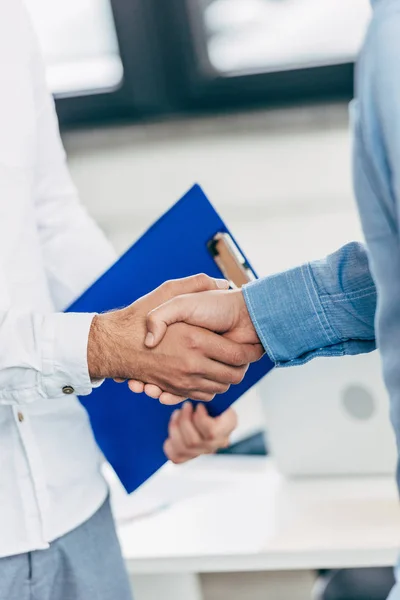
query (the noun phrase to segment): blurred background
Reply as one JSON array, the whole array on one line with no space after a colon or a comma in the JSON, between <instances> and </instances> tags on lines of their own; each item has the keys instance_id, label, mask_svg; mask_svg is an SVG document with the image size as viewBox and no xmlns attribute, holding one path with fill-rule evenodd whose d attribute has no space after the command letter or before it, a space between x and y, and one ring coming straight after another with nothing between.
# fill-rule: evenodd
<instances>
[{"instance_id":1,"label":"blurred background","mask_svg":"<svg viewBox=\"0 0 400 600\"><path fill-rule=\"evenodd\" d=\"M57 3L46 0L27 0L45 55L49 87L54 94L71 170L82 199L121 254L145 229L196 182L200 183L234 233L260 275L266 275L330 253L348 241L362 239L351 184L351 144L348 119L348 103L352 96L354 63L370 17L369 0L222 0L71 0ZM201 575L201 591L180 587L173 600L254 598L295 599L311 598L311 591L323 565L315 561L315 569L249 569L258 573ZM240 424L233 443L269 428L263 405L265 390L254 390L238 402ZM136 584L142 600L157 598L146 594L146 582ZM368 566L388 566L391 558L377 559ZM147 575L132 567L136 579ZM349 593L339 598L363 598ZM309 391L298 386L299 397ZM372 594L370 586L366 599L375 600ZM162 560L154 572L163 572ZM367 566L356 559L353 566ZM321 377L315 369L309 377Z\"/></svg>"}]
</instances>

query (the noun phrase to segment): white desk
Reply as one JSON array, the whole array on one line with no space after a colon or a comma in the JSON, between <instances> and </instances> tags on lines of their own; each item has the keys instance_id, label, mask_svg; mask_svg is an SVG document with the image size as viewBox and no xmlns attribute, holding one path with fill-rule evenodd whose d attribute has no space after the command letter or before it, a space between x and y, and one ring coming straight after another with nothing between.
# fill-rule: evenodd
<instances>
[{"instance_id":1,"label":"white desk","mask_svg":"<svg viewBox=\"0 0 400 600\"><path fill-rule=\"evenodd\" d=\"M395 562L400 544L400 513L394 478L345 478L286 481L276 472L272 459L214 456L202 458L187 466L167 469L141 493L140 503L151 508L155 495L166 490L181 497L177 502L153 515L120 525L119 532L123 553L133 578L137 583L136 598L146 600L160 597L190 600L201 600L201 594L195 574L207 572L257 571L379 566L387 566ZM133 497L122 509L128 510L138 500ZM116 495L116 511L118 516L118 499Z\"/></svg>"}]
</instances>

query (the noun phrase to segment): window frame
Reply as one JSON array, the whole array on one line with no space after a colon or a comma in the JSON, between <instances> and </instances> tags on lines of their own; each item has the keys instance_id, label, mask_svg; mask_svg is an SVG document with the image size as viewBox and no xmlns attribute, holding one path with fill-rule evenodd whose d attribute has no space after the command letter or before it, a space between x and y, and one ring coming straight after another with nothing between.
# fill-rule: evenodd
<instances>
[{"instance_id":1,"label":"window frame","mask_svg":"<svg viewBox=\"0 0 400 600\"><path fill-rule=\"evenodd\" d=\"M225 76L213 68L208 58L205 40L203 44L198 40L203 33L199 31L200 9L197 0L168 0L169 16L163 23L169 23L169 30L174 32L175 56L180 58L179 70L183 75L184 83L183 90L185 95L182 99L188 109L236 107L254 103L266 105L284 104L296 102L350 99L353 93L354 61L318 66L312 66L276 71L250 73L241 75Z\"/></svg>"},{"instance_id":2,"label":"window frame","mask_svg":"<svg viewBox=\"0 0 400 600\"><path fill-rule=\"evenodd\" d=\"M154 17L154 3L141 0L110 0L123 68L123 81L117 89L90 93L55 96L56 106L61 126L66 126L106 122L117 120L131 120L147 114L156 114L165 111L168 105L165 76L158 57L160 42Z\"/></svg>"},{"instance_id":3,"label":"window frame","mask_svg":"<svg viewBox=\"0 0 400 600\"><path fill-rule=\"evenodd\" d=\"M248 74L226 77L214 70L205 68L207 59L196 34L196 0L111 0L111 4L124 72L122 85L115 91L55 98L61 125L65 127L122 120L127 121L175 113L188 113L242 108L255 105L265 106L304 102L319 102L351 98L353 89L354 62L271 72Z\"/></svg>"}]
</instances>

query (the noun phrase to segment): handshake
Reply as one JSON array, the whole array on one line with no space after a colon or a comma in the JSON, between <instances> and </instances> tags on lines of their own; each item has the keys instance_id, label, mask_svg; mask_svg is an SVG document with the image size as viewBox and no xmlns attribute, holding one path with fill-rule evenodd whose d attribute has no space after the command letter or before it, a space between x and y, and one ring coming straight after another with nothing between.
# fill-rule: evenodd
<instances>
[{"instance_id":1,"label":"handshake","mask_svg":"<svg viewBox=\"0 0 400 600\"><path fill-rule=\"evenodd\" d=\"M126 308L95 316L90 330L88 346L88 366L91 379L113 378L118 381L129 380L129 387L134 392L143 392L165 404L178 404L187 398L203 401L211 401L216 394L227 392L230 386L241 382L251 362L259 360L263 354L263 349L250 317L241 290L228 290L228 283L224 280L216 280L204 275L197 275L189 278L167 282Z\"/></svg>"}]
</instances>

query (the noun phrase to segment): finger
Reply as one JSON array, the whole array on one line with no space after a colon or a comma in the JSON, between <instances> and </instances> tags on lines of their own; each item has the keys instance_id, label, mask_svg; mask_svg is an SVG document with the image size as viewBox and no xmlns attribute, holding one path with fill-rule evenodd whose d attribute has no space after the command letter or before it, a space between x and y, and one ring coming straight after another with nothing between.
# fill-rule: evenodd
<instances>
[{"instance_id":1,"label":"finger","mask_svg":"<svg viewBox=\"0 0 400 600\"><path fill-rule=\"evenodd\" d=\"M216 426L215 419L211 417L208 413L206 408L203 404L199 404L196 408L195 412L193 416L193 422L204 441L210 441L214 439Z\"/></svg>"},{"instance_id":2,"label":"finger","mask_svg":"<svg viewBox=\"0 0 400 600\"><path fill-rule=\"evenodd\" d=\"M161 395L163 392L163 390L159 388L159 387L153 384L146 384L144 387L144 393L148 396L155 399L159 399Z\"/></svg>"},{"instance_id":3,"label":"finger","mask_svg":"<svg viewBox=\"0 0 400 600\"><path fill-rule=\"evenodd\" d=\"M170 418L170 420L168 426L168 435L170 438L175 436L175 430L179 422L181 411L180 409L175 409L177 410L174 410Z\"/></svg>"},{"instance_id":4,"label":"finger","mask_svg":"<svg viewBox=\"0 0 400 600\"><path fill-rule=\"evenodd\" d=\"M194 400L209 402L218 394L224 393L229 389L230 384L225 383L225 379L232 379L233 375L228 372L230 368L225 365L221 365L215 361L203 357L198 359L199 365L198 367L201 374L190 376L190 387L178 387L171 385L167 382L162 386L165 391L159 398L161 403L166 404L176 404L188 398ZM219 378L224 381L218 382Z\"/></svg>"},{"instance_id":5,"label":"finger","mask_svg":"<svg viewBox=\"0 0 400 600\"><path fill-rule=\"evenodd\" d=\"M193 423L193 412L194 414L193 406L190 402L186 402L183 407L181 413L179 423L179 427L185 444L188 449L195 449L200 447L203 441L199 433L196 429Z\"/></svg>"},{"instance_id":6,"label":"finger","mask_svg":"<svg viewBox=\"0 0 400 600\"><path fill-rule=\"evenodd\" d=\"M168 429L169 436L164 445L164 451L168 459L172 460L175 464L180 464L194 458L202 454L210 452L204 445L204 443L198 447L190 447L193 442L187 442L183 435L182 424L193 412L191 403L186 403L182 409L174 411L171 417ZM199 439L201 443L200 436Z\"/></svg>"},{"instance_id":7,"label":"finger","mask_svg":"<svg viewBox=\"0 0 400 600\"><path fill-rule=\"evenodd\" d=\"M144 389L144 383L139 381L133 380L129 380L128 382L128 386L131 391L131 392L139 394L139 393L143 393Z\"/></svg>"},{"instance_id":8,"label":"finger","mask_svg":"<svg viewBox=\"0 0 400 600\"><path fill-rule=\"evenodd\" d=\"M229 447L230 445L230 439L231 438L227 437L219 444L217 449L215 450L224 449L225 449Z\"/></svg>"},{"instance_id":9,"label":"finger","mask_svg":"<svg viewBox=\"0 0 400 600\"><path fill-rule=\"evenodd\" d=\"M165 302L177 296L194 293L199 293L199 292L225 289L229 289L229 282L225 279L213 278L203 273L179 279L171 280L164 283L160 288L164 291Z\"/></svg>"},{"instance_id":10,"label":"finger","mask_svg":"<svg viewBox=\"0 0 400 600\"><path fill-rule=\"evenodd\" d=\"M241 367L231 367L217 361L212 361L211 364L207 368L207 373L203 373L205 377L213 382L219 382L224 388L224 390L217 393L225 393L231 385L237 385L241 383L248 369L248 365Z\"/></svg>"},{"instance_id":11,"label":"finger","mask_svg":"<svg viewBox=\"0 0 400 600\"><path fill-rule=\"evenodd\" d=\"M174 443L170 438L164 444L163 449L166 456L171 461L176 464L181 464L199 456L199 452L194 450L186 450L178 451Z\"/></svg>"},{"instance_id":12,"label":"finger","mask_svg":"<svg viewBox=\"0 0 400 600\"><path fill-rule=\"evenodd\" d=\"M181 422L183 409L174 412L169 423L168 430L168 438L171 446L169 454L173 452L176 457L179 457L183 455L187 455L188 449L185 443L182 433L181 426L180 427Z\"/></svg>"},{"instance_id":13,"label":"finger","mask_svg":"<svg viewBox=\"0 0 400 600\"><path fill-rule=\"evenodd\" d=\"M124 383L126 380L127 379L119 378L114 378L114 381L117 383Z\"/></svg>"},{"instance_id":14,"label":"finger","mask_svg":"<svg viewBox=\"0 0 400 600\"><path fill-rule=\"evenodd\" d=\"M215 399L216 394L214 393L210 393L204 392L200 390L195 390L190 393L189 398L191 400L204 402L208 403Z\"/></svg>"},{"instance_id":15,"label":"finger","mask_svg":"<svg viewBox=\"0 0 400 600\"><path fill-rule=\"evenodd\" d=\"M231 380L233 376L230 372L230 368L215 361L206 359L201 366L202 373L193 380L193 387L189 394L189 396L193 399L193 394L203 393L210 395L222 394L228 391L232 382Z\"/></svg>"},{"instance_id":16,"label":"finger","mask_svg":"<svg viewBox=\"0 0 400 600\"><path fill-rule=\"evenodd\" d=\"M197 429L205 440L211 441L213 440L217 441L218 447L223 447L222 445L231 434L237 426L238 420L236 412L231 408L228 409L218 417L210 417L204 405L198 405L193 417L193 421Z\"/></svg>"},{"instance_id":17,"label":"finger","mask_svg":"<svg viewBox=\"0 0 400 600\"><path fill-rule=\"evenodd\" d=\"M238 367L242 366L246 366L250 363L255 362L261 358L264 352L263 347L259 344L241 344L223 336L208 331L202 330L203 335L204 351L208 357L225 364Z\"/></svg>"},{"instance_id":18,"label":"finger","mask_svg":"<svg viewBox=\"0 0 400 600\"><path fill-rule=\"evenodd\" d=\"M186 398L181 397L171 393L165 392L160 396L159 400L161 404L170 405L174 405L178 404L187 399L204 402L211 402L215 397L216 393L210 393L204 392L200 390L192 390L187 394Z\"/></svg>"},{"instance_id":19,"label":"finger","mask_svg":"<svg viewBox=\"0 0 400 600\"><path fill-rule=\"evenodd\" d=\"M209 358L202 358L198 360L198 376L193 379L193 387L200 391L211 392L221 394L226 392L232 384L237 385L242 381L248 369L248 365L237 367L220 362L224 355L218 352L213 354L219 358L216 360Z\"/></svg>"},{"instance_id":20,"label":"finger","mask_svg":"<svg viewBox=\"0 0 400 600\"><path fill-rule=\"evenodd\" d=\"M189 295L181 295L163 304L159 307L153 310L148 314L146 319L147 333L145 340L145 345L151 348L157 346L162 340L166 332L169 325L179 322L185 322L190 323L195 306L192 293Z\"/></svg>"},{"instance_id":21,"label":"finger","mask_svg":"<svg viewBox=\"0 0 400 600\"><path fill-rule=\"evenodd\" d=\"M225 382L226 376L225 370L230 368L213 361L207 360L204 367L204 375L197 377L193 384L193 388L188 393L188 398L207 402L211 401L218 394L222 394L229 390L230 384ZM224 380L222 382L218 381L219 378Z\"/></svg>"},{"instance_id":22,"label":"finger","mask_svg":"<svg viewBox=\"0 0 400 600\"><path fill-rule=\"evenodd\" d=\"M163 392L159 398L160 403L166 405L172 406L173 405L177 405L183 402L188 398L184 397L170 393L166 392Z\"/></svg>"},{"instance_id":23,"label":"finger","mask_svg":"<svg viewBox=\"0 0 400 600\"><path fill-rule=\"evenodd\" d=\"M216 418L216 437L220 440L226 441L227 437L229 442L229 437L236 428L238 424L238 420L237 413L231 408L230 408Z\"/></svg>"}]
</instances>

